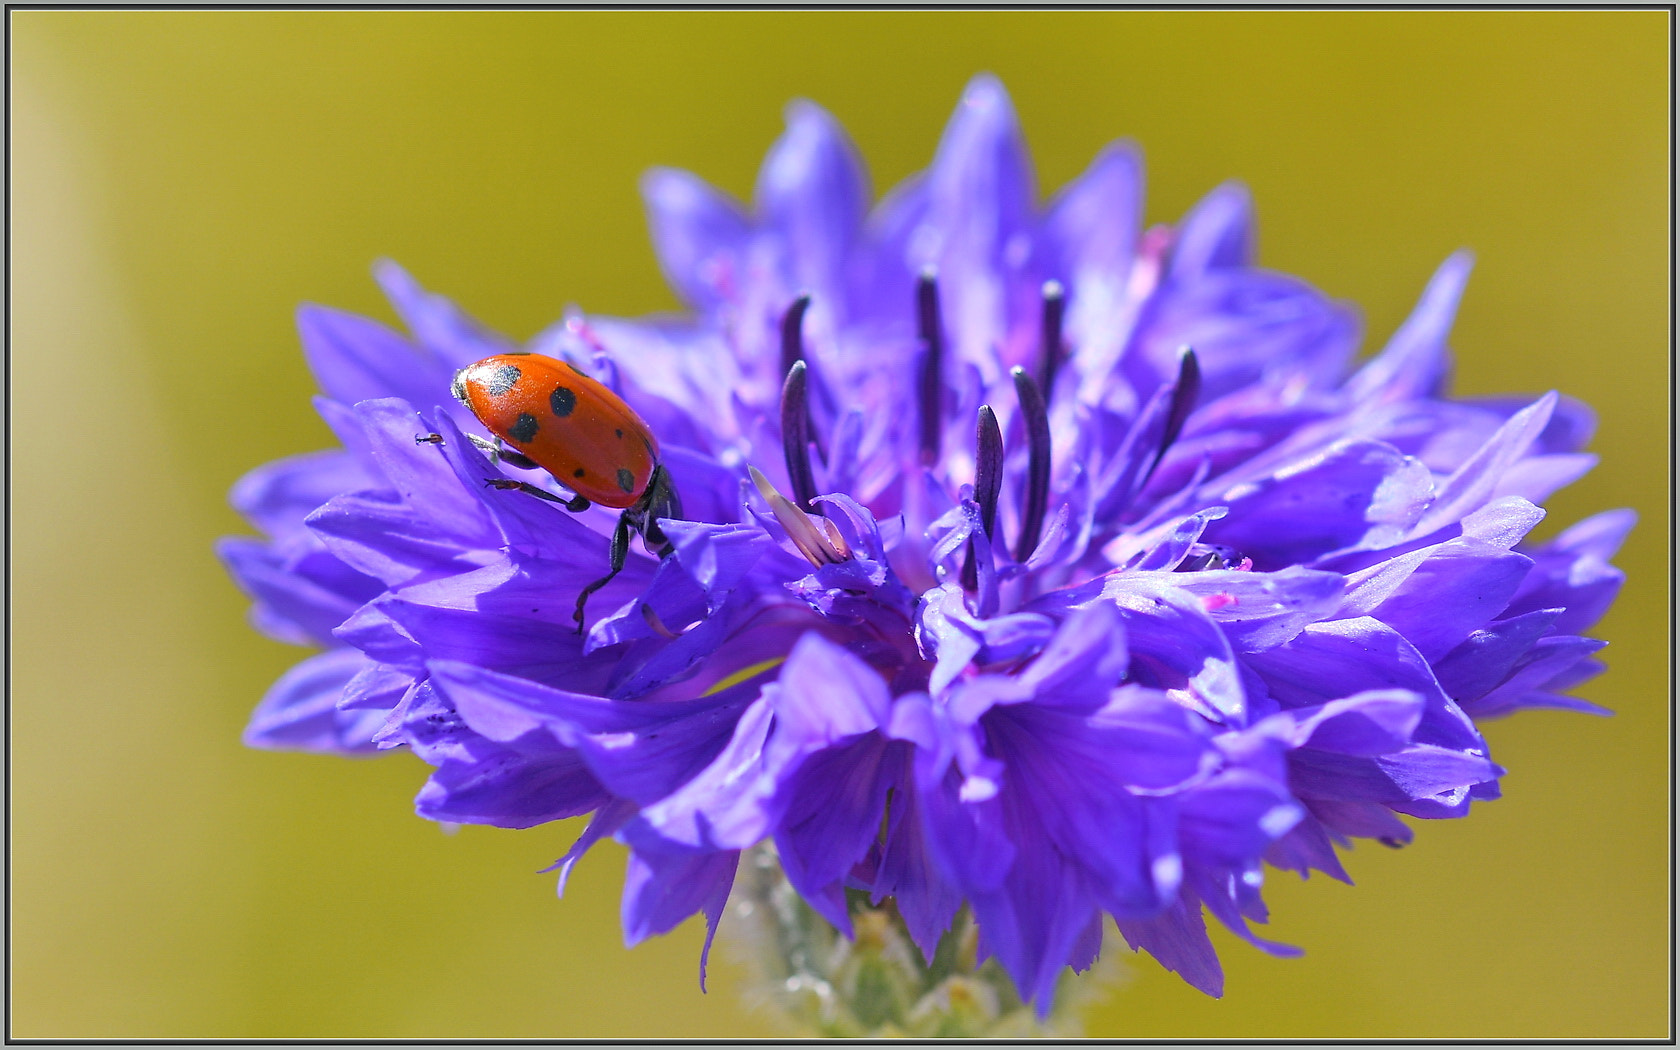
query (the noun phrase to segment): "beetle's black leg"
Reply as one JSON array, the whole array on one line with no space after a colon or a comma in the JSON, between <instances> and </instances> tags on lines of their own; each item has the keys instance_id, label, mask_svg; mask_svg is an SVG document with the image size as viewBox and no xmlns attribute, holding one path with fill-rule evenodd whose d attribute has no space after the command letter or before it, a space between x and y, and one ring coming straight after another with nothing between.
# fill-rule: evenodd
<instances>
[{"instance_id":1,"label":"beetle's black leg","mask_svg":"<svg viewBox=\"0 0 1680 1050\"><path fill-rule=\"evenodd\" d=\"M585 615L585 606L589 596L610 582L626 565L632 529L629 512L620 515L611 541L610 552L610 571L606 576L587 585L580 593L577 599L574 614L578 633L582 634Z\"/></svg>"},{"instance_id":2,"label":"beetle's black leg","mask_svg":"<svg viewBox=\"0 0 1680 1050\"><path fill-rule=\"evenodd\" d=\"M474 435L468 435L470 441L478 448L490 457L493 463L504 462L521 469L537 469L538 465L527 456L506 446L499 437L493 440Z\"/></svg>"},{"instance_id":3,"label":"beetle's black leg","mask_svg":"<svg viewBox=\"0 0 1680 1050\"><path fill-rule=\"evenodd\" d=\"M649 550L662 558L674 548L659 526L660 519L680 520L682 516L680 500L664 466L657 465L643 496L625 515L631 519L631 527L642 536Z\"/></svg>"},{"instance_id":4,"label":"beetle's black leg","mask_svg":"<svg viewBox=\"0 0 1680 1050\"><path fill-rule=\"evenodd\" d=\"M550 502L560 504L575 513L587 510L591 505L590 501L580 495L568 499L558 496L530 483L503 478L486 478L485 485L503 491L516 490Z\"/></svg>"}]
</instances>

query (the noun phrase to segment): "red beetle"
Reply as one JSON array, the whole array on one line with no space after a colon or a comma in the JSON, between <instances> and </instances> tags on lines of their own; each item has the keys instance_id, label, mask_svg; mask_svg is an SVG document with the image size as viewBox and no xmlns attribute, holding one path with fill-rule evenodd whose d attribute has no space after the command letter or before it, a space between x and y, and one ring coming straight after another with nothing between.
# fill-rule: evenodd
<instances>
[{"instance_id":1,"label":"red beetle","mask_svg":"<svg viewBox=\"0 0 1680 1050\"><path fill-rule=\"evenodd\" d=\"M522 468L542 468L577 495L566 500L530 483L500 478L486 479L494 488L517 489L580 513L594 503L622 510L610 544L610 573L582 589L573 615L582 630L586 598L609 582L625 566L632 531L642 536L647 549L663 558L673 547L659 527L659 520L681 518L681 506L668 472L659 461L659 446L648 425L612 390L565 361L528 353L504 353L480 360L455 373L451 391L499 440L472 439L493 456Z\"/></svg>"}]
</instances>

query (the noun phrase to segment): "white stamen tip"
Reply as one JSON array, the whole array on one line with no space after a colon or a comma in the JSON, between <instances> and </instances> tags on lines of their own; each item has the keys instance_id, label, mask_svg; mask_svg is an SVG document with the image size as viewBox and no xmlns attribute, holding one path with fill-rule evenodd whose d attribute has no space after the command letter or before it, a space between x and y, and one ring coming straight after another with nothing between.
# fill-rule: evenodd
<instances>
[{"instance_id":1,"label":"white stamen tip","mask_svg":"<svg viewBox=\"0 0 1680 1050\"><path fill-rule=\"evenodd\" d=\"M766 500L776 518L803 555L816 567L846 561L850 555L849 549L831 522L805 513L775 489L758 469L749 465L749 474L762 497Z\"/></svg>"}]
</instances>

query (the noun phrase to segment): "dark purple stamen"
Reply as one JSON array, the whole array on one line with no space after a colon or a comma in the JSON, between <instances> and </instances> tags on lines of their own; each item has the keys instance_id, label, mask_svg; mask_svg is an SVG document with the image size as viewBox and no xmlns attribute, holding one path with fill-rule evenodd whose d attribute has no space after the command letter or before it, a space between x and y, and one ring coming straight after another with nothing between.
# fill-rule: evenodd
<instances>
[{"instance_id":1,"label":"dark purple stamen","mask_svg":"<svg viewBox=\"0 0 1680 1050\"><path fill-rule=\"evenodd\" d=\"M994 535L997 509L1002 480L1003 447L1001 433L995 414L989 405L982 405L979 410L976 432L977 460L974 498L981 511L983 526L988 537Z\"/></svg>"},{"instance_id":2,"label":"dark purple stamen","mask_svg":"<svg viewBox=\"0 0 1680 1050\"><path fill-rule=\"evenodd\" d=\"M919 276L916 296L917 304L918 333L924 349L918 381L918 398L920 409L919 447L924 465L938 460L941 441L941 408L943 343L941 328L937 277L932 268L927 268Z\"/></svg>"},{"instance_id":3,"label":"dark purple stamen","mask_svg":"<svg viewBox=\"0 0 1680 1050\"><path fill-rule=\"evenodd\" d=\"M807 399L807 364L802 360L795 360L788 370L782 393L781 408L781 421L785 461L796 505L805 510L817 509L812 500L817 494L810 461L809 414Z\"/></svg>"},{"instance_id":4,"label":"dark purple stamen","mask_svg":"<svg viewBox=\"0 0 1680 1050\"><path fill-rule=\"evenodd\" d=\"M1050 279L1042 287L1041 340L1041 372L1040 387L1047 400L1053 397L1055 378L1064 353L1062 332L1066 303L1064 289L1059 282Z\"/></svg>"},{"instance_id":5,"label":"dark purple stamen","mask_svg":"<svg viewBox=\"0 0 1680 1050\"><path fill-rule=\"evenodd\" d=\"M1194 351L1186 346L1181 352L1179 373L1174 388L1163 435L1155 458L1139 483L1140 487L1153 473L1179 435L1199 396L1201 383L1199 367Z\"/></svg>"},{"instance_id":6,"label":"dark purple stamen","mask_svg":"<svg viewBox=\"0 0 1680 1050\"><path fill-rule=\"evenodd\" d=\"M800 295L789 306L785 312L781 324L781 369L785 376L796 363L805 360L805 351L802 336L802 328L803 318L811 302L810 295Z\"/></svg>"},{"instance_id":7,"label":"dark purple stamen","mask_svg":"<svg viewBox=\"0 0 1680 1050\"><path fill-rule=\"evenodd\" d=\"M811 302L810 294L802 294L792 302L784 313L781 325L781 351L782 369L785 376L798 363L805 362L805 348L803 340L803 319ZM827 460L826 450L821 437L817 432L808 408L806 418L806 437L815 442L818 457L826 464Z\"/></svg>"},{"instance_id":8,"label":"dark purple stamen","mask_svg":"<svg viewBox=\"0 0 1680 1050\"><path fill-rule=\"evenodd\" d=\"M976 432L976 474L973 497L980 510L983 528L989 540L994 534L997 508L1001 488L1003 451L1001 433L995 414L988 404L979 408ZM963 584L966 590L975 590L978 586L977 568L974 559L974 546L971 540L968 546L963 567Z\"/></svg>"},{"instance_id":9,"label":"dark purple stamen","mask_svg":"<svg viewBox=\"0 0 1680 1050\"><path fill-rule=\"evenodd\" d=\"M1042 393L1024 369L1017 366L1011 371L1029 441L1029 459L1027 485L1021 531L1016 544L1016 561L1025 562L1037 547L1047 507L1051 460L1051 440L1046 408Z\"/></svg>"}]
</instances>

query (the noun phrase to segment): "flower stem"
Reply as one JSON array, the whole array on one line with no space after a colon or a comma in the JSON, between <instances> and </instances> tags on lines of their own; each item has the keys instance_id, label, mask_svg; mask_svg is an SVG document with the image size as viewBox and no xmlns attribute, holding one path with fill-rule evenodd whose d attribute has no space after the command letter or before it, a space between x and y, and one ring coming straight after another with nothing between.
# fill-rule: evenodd
<instances>
[{"instance_id":1,"label":"flower stem","mask_svg":"<svg viewBox=\"0 0 1680 1050\"><path fill-rule=\"evenodd\" d=\"M772 1014L781 1027L799 1035L834 1038L881 1037L962 1038L985 1037L1077 1036L1081 1030L1077 1012L1119 967L1099 960L1096 973L1064 974L1051 1015L1041 1021L994 959L976 965L978 930L965 907L937 946L931 962L924 962L890 899L872 907L864 893L847 892L854 937L849 941L804 901L784 877L773 848L767 842L744 853L724 927L725 935L750 972L743 990L750 1006Z\"/></svg>"}]
</instances>

